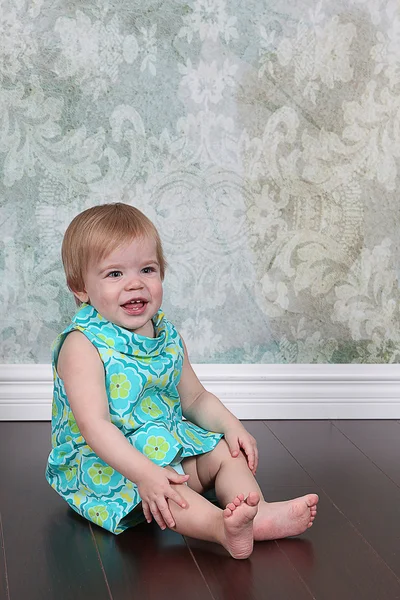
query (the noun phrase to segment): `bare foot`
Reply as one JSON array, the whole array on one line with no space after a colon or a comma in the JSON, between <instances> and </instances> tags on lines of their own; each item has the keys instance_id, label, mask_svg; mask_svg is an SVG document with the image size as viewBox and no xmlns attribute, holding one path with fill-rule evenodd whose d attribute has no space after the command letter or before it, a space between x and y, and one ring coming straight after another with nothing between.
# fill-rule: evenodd
<instances>
[{"instance_id":1,"label":"bare foot","mask_svg":"<svg viewBox=\"0 0 400 600\"><path fill-rule=\"evenodd\" d=\"M251 492L245 500L243 494L240 494L234 498L232 502L227 505L223 512L223 516L225 537L224 547L226 548L233 558L240 559L248 558L252 552L253 548L253 520L257 513L260 498L258 492Z\"/></svg>"},{"instance_id":2,"label":"bare foot","mask_svg":"<svg viewBox=\"0 0 400 600\"><path fill-rule=\"evenodd\" d=\"M298 535L302 533L312 526L317 512L317 504L319 499L316 494L309 494L289 501L269 503L265 502L260 503L259 509L254 522L254 541L278 539Z\"/></svg>"}]
</instances>

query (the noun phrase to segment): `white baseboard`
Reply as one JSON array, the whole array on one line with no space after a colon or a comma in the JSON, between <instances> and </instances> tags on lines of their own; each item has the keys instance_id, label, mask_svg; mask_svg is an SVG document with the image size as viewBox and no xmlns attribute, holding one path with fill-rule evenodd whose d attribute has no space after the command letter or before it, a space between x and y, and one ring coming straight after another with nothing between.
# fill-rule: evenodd
<instances>
[{"instance_id":1,"label":"white baseboard","mask_svg":"<svg viewBox=\"0 0 400 600\"><path fill-rule=\"evenodd\" d=\"M360 365L356 364L336 365L327 364L313 365L228 364L222 365L198 364L193 367L204 386L219 397L224 404L239 418L244 419L400 419L400 367L396 365ZM52 376L50 364L2 364L0 368L0 420L51 420Z\"/></svg>"}]
</instances>

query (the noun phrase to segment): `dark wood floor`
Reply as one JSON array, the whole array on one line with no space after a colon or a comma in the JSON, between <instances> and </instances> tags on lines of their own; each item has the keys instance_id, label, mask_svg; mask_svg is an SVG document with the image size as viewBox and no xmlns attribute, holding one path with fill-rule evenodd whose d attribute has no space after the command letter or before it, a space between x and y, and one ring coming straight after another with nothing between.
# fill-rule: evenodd
<instances>
[{"instance_id":1,"label":"dark wood floor","mask_svg":"<svg viewBox=\"0 0 400 600\"><path fill-rule=\"evenodd\" d=\"M284 600L390 600L400 598L400 421L247 421L246 425L258 441L261 459L257 477L266 496L271 501L291 498L312 491L320 495L319 515L314 527L301 537L273 542L257 543L250 560L234 561L218 546L183 537L169 530L162 532L156 526L144 524L117 537L107 533L77 516L48 485L44 478L45 464L50 445L50 423L0 422L0 600L126 600L135 598L142 600L257 600L263 599Z\"/></svg>"}]
</instances>

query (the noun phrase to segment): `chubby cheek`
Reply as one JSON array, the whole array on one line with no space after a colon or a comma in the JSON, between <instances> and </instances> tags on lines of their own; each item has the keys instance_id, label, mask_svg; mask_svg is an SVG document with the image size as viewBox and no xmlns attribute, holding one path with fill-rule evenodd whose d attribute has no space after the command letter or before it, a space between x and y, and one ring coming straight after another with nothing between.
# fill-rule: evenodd
<instances>
[{"instance_id":1,"label":"chubby cheek","mask_svg":"<svg viewBox=\"0 0 400 600\"><path fill-rule=\"evenodd\" d=\"M154 301L155 301L161 305L163 297L163 288L161 282L156 282L158 283L153 286L152 285L151 294L151 295Z\"/></svg>"},{"instance_id":2,"label":"chubby cheek","mask_svg":"<svg viewBox=\"0 0 400 600\"><path fill-rule=\"evenodd\" d=\"M101 304L105 306L115 302L118 298L118 294L116 290L111 289L106 286L96 286L96 296Z\"/></svg>"}]
</instances>

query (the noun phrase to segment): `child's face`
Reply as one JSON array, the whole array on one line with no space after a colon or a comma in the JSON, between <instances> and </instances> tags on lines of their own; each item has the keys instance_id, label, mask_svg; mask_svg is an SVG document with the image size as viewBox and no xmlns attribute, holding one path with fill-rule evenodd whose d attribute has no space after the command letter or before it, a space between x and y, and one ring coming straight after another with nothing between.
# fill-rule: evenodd
<instances>
[{"instance_id":1,"label":"child's face","mask_svg":"<svg viewBox=\"0 0 400 600\"><path fill-rule=\"evenodd\" d=\"M163 292L160 274L160 267L157 258L155 241L148 237L134 240L126 245L119 247L99 263L92 262L89 266L85 278L85 290L74 294L83 302L89 302L108 321L144 336L154 337L153 326L151 320L161 306ZM131 304L132 300L139 301Z\"/></svg>"}]
</instances>

